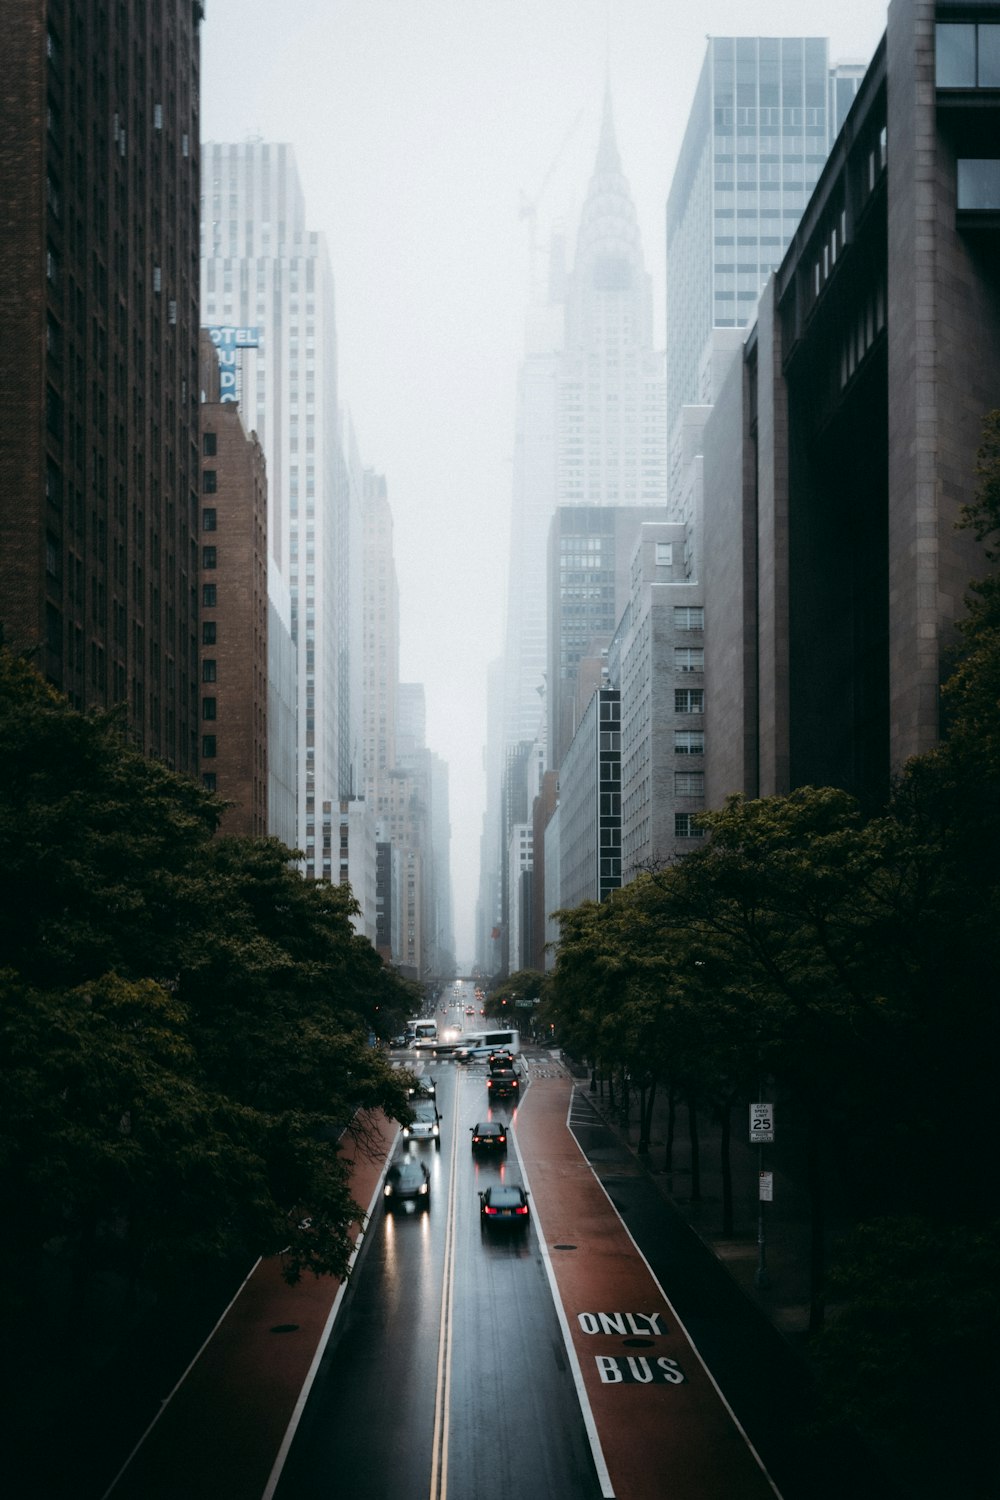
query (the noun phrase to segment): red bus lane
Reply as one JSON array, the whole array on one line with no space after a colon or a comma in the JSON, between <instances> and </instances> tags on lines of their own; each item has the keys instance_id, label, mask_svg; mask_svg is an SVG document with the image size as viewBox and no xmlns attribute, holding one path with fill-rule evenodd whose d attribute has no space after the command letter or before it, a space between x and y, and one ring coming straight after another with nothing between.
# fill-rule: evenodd
<instances>
[{"instance_id":1,"label":"red bus lane","mask_svg":"<svg viewBox=\"0 0 1000 1500\"><path fill-rule=\"evenodd\" d=\"M773 1500L778 1492L705 1367L667 1299L583 1155L567 1124L573 1082L565 1078L534 1079L518 1109L515 1127L516 1143L531 1193L535 1227L545 1245L616 1500Z\"/></svg>"},{"instance_id":2,"label":"red bus lane","mask_svg":"<svg viewBox=\"0 0 1000 1500\"><path fill-rule=\"evenodd\" d=\"M103 1500L260 1500L273 1491L276 1459L290 1439L322 1350L343 1283L339 1278L306 1276L294 1287L284 1281L280 1256L259 1262L107 1491ZM373 1137L368 1150L349 1139L343 1152L350 1165L352 1195L362 1207L371 1201L399 1127L379 1114L371 1118ZM362 1225L355 1223L349 1233L356 1246Z\"/></svg>"}]
</instances>

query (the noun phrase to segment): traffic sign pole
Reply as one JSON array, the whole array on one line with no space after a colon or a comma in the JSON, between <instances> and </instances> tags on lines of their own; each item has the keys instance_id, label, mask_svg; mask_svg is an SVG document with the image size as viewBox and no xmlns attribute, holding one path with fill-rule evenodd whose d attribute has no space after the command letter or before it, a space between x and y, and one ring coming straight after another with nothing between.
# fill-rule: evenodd
<instances>
[{"instance_id":1,"label":"traffic sign pole","mask_svg":"<svg viewBox=\"0 0 1000 1500\"><path fill-rule=\"evenodd\" d=\"M773 1174L765 1173L763 1165L763 1145L774 1141L774 1104L764 1102L750 1104L750 1142L758 1145L758 1223L757 1230L758 1260L754 1283L758 1289L766 1289L769 1284L766 1266L765 1201L769 1201L773 1192ZM769 1196L765 1200L765 1191Z\"/></svg>"}]
</instances>

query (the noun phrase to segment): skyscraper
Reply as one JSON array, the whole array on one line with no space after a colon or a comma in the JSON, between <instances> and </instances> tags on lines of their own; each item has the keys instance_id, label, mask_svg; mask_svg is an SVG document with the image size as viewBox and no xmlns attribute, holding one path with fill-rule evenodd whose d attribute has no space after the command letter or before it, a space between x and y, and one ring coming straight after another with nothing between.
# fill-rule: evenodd
<instances>
[{"instance_id":1,"label":"skyscraper","mask_svg":"<svg viewBox=\"0 0 1000 1500\"><path fill-rule=\"evenodd\" d=\"M752 319L763 284L780 262L825 163L836 125L831 125L830 110L846 103L847 85L835 88L828 68L828 40L817 37L710 37L670 192L667 207L667 414L671 500L679 480L681 462L680 414L683 404L711 404L711 336L713 328L742 328Z\"/></svg>"},{"instance_id":2,"label":"skyscraper","mask_svg":"<svg viewBox=\"0 0 1000 1500\"><path fill-rule=\"evenodd\" d=\"M318 855L323 815L351 793L349 755L355 737L342 719L354 711L345 677L348 653L360 645L344 639L351 608L344 596L350 496L340 445L333 280L324 236L307 228L304 200L291 147L257 141L238 144L206 143L203 154L202 203L202 314L207 325L257 328L258 348L244 351L241 399L247 427L255 429L266 454L269 489L269 543L273 561L288 584L297 669L298 775L297 843L305 854L305 873L320 878L327 874Z\"/></svg>"},{"instance_id":3,"label":"skyscraper","mask_svg":"<svg viewBox=\"0 0 1000 1500\"><path fill-rule=\"evenodd\" d=\"M124 704L127 734L138 747L180 770L195 773L198 763L198 249L193 231L199 180L198 28L202 5L170 0L156 6L105 8L100 23L86 24L86 7L14 0L4 10L4 144L0 164L0 504L0 615L8 645L33 651L40 670L80 709Z\"/></svg>"},{"instance_id":4,"label":"skyscraper","mask_svg":"<svg viewBox=\"0 0 1000 1500\"><path fill-rule=\"evenodd\" d=\"M531 310L528 344L519 383L506 642L505 740L509 746L534 737L541 722L543 681L546 668L546 560L549 526L557 505L634 506L666 503L665 382L663 357L653 349L652 285L645 267L637 218L615 137L610 92L606 90L598 150L577 233L574 262L568 276L563 269L561 240L555 242L550 262L547 305Z\"/></svg>"}]
</instances>

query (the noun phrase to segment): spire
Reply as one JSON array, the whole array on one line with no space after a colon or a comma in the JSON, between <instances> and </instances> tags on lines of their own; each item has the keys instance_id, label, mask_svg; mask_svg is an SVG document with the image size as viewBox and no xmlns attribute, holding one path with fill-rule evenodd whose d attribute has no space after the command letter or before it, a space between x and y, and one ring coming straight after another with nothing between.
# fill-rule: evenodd
<instances>
[{"instance_id":1,"label":"spire","mask_svg":"<svg viewBox=\"0 0 1000 1500\"><path fill-rule=\"evenodd\" d=\"M614 129L609 70L606 75L601 132L595 171L597 175L614 175L621 174L622 168Z\"/></svg>"}]
</instances>

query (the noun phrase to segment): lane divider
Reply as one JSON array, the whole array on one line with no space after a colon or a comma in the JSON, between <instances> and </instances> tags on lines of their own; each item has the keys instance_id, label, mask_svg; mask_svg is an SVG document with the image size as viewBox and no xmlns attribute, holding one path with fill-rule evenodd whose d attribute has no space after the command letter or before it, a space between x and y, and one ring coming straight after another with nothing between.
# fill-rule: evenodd
<instances>
[{"instance_id":1,"label":"lane divider","mask_svg":"<svg viewBox=\"0 0 1000 1500\"><path fill-rule=\"evenodd\" d=\"M448 1444L449 1438L455 1272L455 1230L457 1211L457 1166L459 1102L462 1076L458 1074L452 1108L453 1126L445 1242L435 1399L430 1488L430 1500L446 1500L448 1480Z\"/></svg>"}]
</instances>

